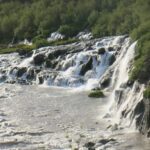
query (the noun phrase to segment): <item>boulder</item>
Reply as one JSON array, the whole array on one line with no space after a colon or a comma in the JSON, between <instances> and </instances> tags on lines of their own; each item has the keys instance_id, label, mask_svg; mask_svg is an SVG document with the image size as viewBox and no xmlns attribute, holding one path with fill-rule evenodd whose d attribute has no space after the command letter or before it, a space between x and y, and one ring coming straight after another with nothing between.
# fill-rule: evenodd
<instances>
[{"instance_id":1,"label":"boulder","mask_svg":"<svg viewBox=\"0 0 150 150\"><path fill-rule=\"evenodd\" d=\"M48 59L53 60L54 58L54 57L53 53L49 53L48 55Z\"/></svg>"},{"instance_id":2,"label":"boulder","mask_svg":"<svg viewBox=\"0 0 150 150\"><path fill-rule=\"evenodd\" d=\"M141 133L147 135L145 136L150 137L150 99L148 99L144 98L143 100L144 104L144 108L137 109L136 108L137 112L142 112L143 114L141 122L139 125L139 127L138 127ZM143 103L142 106L143 108Z\"/></svg>"},{"instance_id":3,"label":"boulder","mask_svg":"<svg viewBox=\"0 0 150 150\"><path fill-rule=\"evenodd\" d=\"M35 66L36 65L41 65L45 60L45 55L43 54L39 54L37 55L33 58Z\"/></svg>"},{"instance_id":4,"label":"boulder","mask_svg":"<svg viewBox=\"0 0 150 150\"><path fill-rule=\"evenodd\" d=\"M39 80L38 84L43 84L44 82L44 80L42 76L39 76L38 79Z\"/></svg>"},{"instance_id":5,"label":"boulder","mask_svg":"<svg viewBox=\"0 0 150 150\"><path fill-rule=\"evenodd\" d=\"M112 47L108 47L108 51L111 51L109 52L116 50Z\"/></svg>"},{"instance_id":6,"label":"boulder","mask_svg":"<svg viewBox=\"0 0 150 150\"><path fill-rule=\"evenodd\" d=\"M135 108L133 114L134 117L136 117L136 127L139 127L143 117L145 109L144 101L140 101L140 103L139 101Z\"/></svg>"},{"instance_id":7,"label":"boulder","mask_svg":"<svg viewBox=\"0 0 150 150\"><path fill-rule=\"evenodd\" d=\"M98 54L102 55L106 52L105 48L102 48L98 49Z\"/></svg>"},{"instance_id":8,"label":"boulder","mask_svg":"<svg viewBox=\"0 0 150 150\"><path fill-rule=\"evenodd\" d=\"M42 71L40 70L42 69L38 68L34 70L36 74L40 73Z\"/></svg>"},{"instance_id":9,"label":"boulder","mask_svg":"<svg viewBox=\"0 0 150 150\"><path fill-rule=\"evenodd\" d=\"M109 76L105 76L100 82L100 86L101 88L105 88L109 86L111 80Z\"/></svg>"},{"instance_id":10,"label":"boulder","mask_svg":"<svg viewBox=\"0 0 150 150\"><path fill-rule=\"evenodd\" d=\"M95 145L95 143L93 142L87 142L89 143L85 143L84 147L88 148L89 149L93 148Z\"/></svg>"},{"instance_id":11,"label":"boulder","mask_svg":"<svg viewBox=\"0 0 150 150\"><path fill-rule=\"evenodd\" d=\"M17 77L21 77L27 70L27 68L25 67L21 67L23 68L18 68L17 75Z\"/></svg>"},{"instance_id":12,"label":"boulder","mask_svg":"<svg viewBox=\"0 0 150 150\"><path fill-rule=\"evenodd\" d=\"M109 60L109 65L111 65L115 62L116 58L115 55L112 55Z\"/></svg>"},{"instance_id":13,"label":"boulder","mask_svg":"<svg viewBox=\"0 0 150 150\"><path fill-rule=\"evenodd\" d=\"M30 69L27 73L27 79L29 79L29 80L34 78L35 74L33 69Z\"/></svg>"},{"instance_id":14,"label":"boulder","mask_svg":"<svg viewBox=\"0 0 150 150\"><path fill-rule=\"evenodd\" d=\"M20 49L16 52L18 52L20 56L22 56L31 57L33 53L33 51L30 51L22 49L20 51Z\"/></svg>"},{"instance_id":15,"label":"boulder","mask_svg":"<svg viewBox=\"0 0 150 150\"><path fill-rule=\"evenodd\" d=\"M92 65L93 61L92 57L90 58L89 58L88 62L85 64L83 64L80 72L80 75L84 76L87 71L92 69Z\"/></svg>"},{"instance_id":16,"label":"boulder","mask_svg":"<svg viewBox=\"0 0 150 150\"><path fill-rule=\"evenodd\" d=\"M98 142L101 143L103 145L104 145L110 142L115 142L116 140L112 138L110 139L102 139Z\"/></svg>"},{"instance_id":17,"label":"boulder","mask_svg":"<svg viewBox=\"0 0 150 150\"><path fill-rule=\"evenodd\" d=\"M127 81L127 86L129 86L129 87L133 85L134 83L134 81L130 80Z\"/></svg>"},{"instance_id":18,"label":"boulder","mask_svg":"<svg viewBox=\"0 0 150 150\"><path fill-rule=\"evenodd\" d=\"M62 55L66 54L67 50L68 49L64 49L62 50L56 50L52 53L55 58L56 58Z\"/></svg>"},{"instance_id":19,"label":"boulder","mask_svg":"<svg viewBox=\"0 0 150 150\"><path fill-rule=\"evenodd\" d=\"M100 86L102 89L108 87L111 81L112 73L112 71L110 71L106 72L100 79L100 83L99 81Z\"/></svg>"},{"instance_id":20,"label":"boulder","mask_svg":"<svg viewBox=\"0 0 150 150\"><path fill-rule=\"evenodd\" d=\"M45 62L45 67L50 68L54 67L53 66L53 65L50 60L47 59Z\"/></svg>"},{"instance_id":21,"label":"boulder","mask_svg":"<svg viewBox=\"0 0 150 150\"><path fill-rule=\"evenodd\" d=\"M7 76L5 75L0 75L0 82L4 82L7 78Z\"/></svg>"}]
</instances>

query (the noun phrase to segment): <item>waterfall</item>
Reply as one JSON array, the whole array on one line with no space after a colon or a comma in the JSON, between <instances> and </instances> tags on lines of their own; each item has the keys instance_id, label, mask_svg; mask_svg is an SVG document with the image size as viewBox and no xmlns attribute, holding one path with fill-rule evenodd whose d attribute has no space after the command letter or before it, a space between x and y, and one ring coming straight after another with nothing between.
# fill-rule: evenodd
<instances>
[{"instance_id":1,"label":"waterfall","mask_svg":"<svg viewBox=\"0 0 150 150\"><path fill-rule=\"evenodd\" d=\"M129 37L128 40L127 38L125 44L122 48L120 56L117 59L111 68L112 71L113 69L113 73L111 79L111 83L109 87L111 90L112 91L109 97L110 104L109 109L111 115L112 113L112 120L113 124L118 124L129 127L130 125L130 128L135 129L136 127L136 120L139 114L136 114L135 109L136 111L136 106L142 101L143 97L144 85L141 85L137 82L135 82L132 86L128 85L129 75L129 71L131 70L135 53L135 47L137 42L130 44L131 40Z\"/></svg>"},{"instance_id":2,"label":"waterfall","mask_svg":"<svg viewBox=\"0 0 150 150\"><path fill-rule=\"evenodd\" d=\"M131 126L135 128L135 126L141 118L141 112L137 111L138 106L143 104L142 100L145 87L137 82L136 81L133 85L128 83L129 77L129 73L132 69L133 64L133 60L135 53L135 47L137 42L132 43L131 37L123 36L113 36L99 39L94 39L66 45L45 47L39 49L33 50L32 55L26 56L21 56L17 53L7 54L0 55L0 83L8 83L15 84L13 83L25 84L49 86L53 86L68 87L75 88L81 90L90 90L94 88L100 87L104 92L109 100L109 104L107 106L109 113L111 114L113 123L122 124L126 126Z\"/></svg>"},{"instance_id":3,"label":"waterfall","mask_svg":"<svg viewBox=\"0 0 150 150\"><path fill-rule=\"evenodd\" d=\"M122 48L122 44L125 38L124 36L116 36L112 37L108 37L101 39L96 39L83 42L60 46L40 48L41 49L34 50L32 55L27 57L17 56L16 57L17 62L13 65L11 64L14 60L10 57L14 54L8 54L5 58L5 54L3 57L8 61L10 61L10 65L6 68L4 73L3 68L1 68L3 76L6 76L6 82L13 83L36 84L41 84L51 86L75 87L83 87L89 89L94 88L99 86L98 82L100 77L101 77L112 64L116 58L115 54L118 50L119 44Z\"/></svg>"}]
</instances>

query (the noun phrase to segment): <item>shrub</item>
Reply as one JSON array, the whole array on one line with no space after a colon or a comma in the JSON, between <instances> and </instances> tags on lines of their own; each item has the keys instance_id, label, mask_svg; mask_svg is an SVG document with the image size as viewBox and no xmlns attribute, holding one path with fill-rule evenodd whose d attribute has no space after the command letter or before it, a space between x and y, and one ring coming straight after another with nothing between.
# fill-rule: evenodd
<instances>
[{"instance_id":1,"label":"shrub","mask_svg":"<svg viewBox=\"0 0 150 150\"><path fill-rule=\"evenodd\" d=\"M148 33L144 35L139 39L138 44L136 50L136 55L134 64L134 68L131 73L130 78L133 81L138 79L141 83L143 83L147 82L150 78L149 74L150 74L150 46L150 34Z\"/></svg>"},{"instance_id":2,"label":"shrub","mask_svg":"<svg viewBox=\"0 0 150 150\"><path fill-rule=\"evenodd\" d=\"M150 99L150 86L146 88L143 94L144 98L146 98Z\"/></svg>"},{"instance_id":3,"label":"shrub","mask_svg":"<svg viewBox=\"0 0 150 150\"><path fill-rule=\"evenodd\" d=\"M40 39L36 40L34 44L35 44L36 48L45 47L45 46L49 46L49 42L45 39Z\"/></svg>"},{"instance_id":4,"label":"shrub","mask_svg":"<svg viewBox=\"0 0 150 150\"><path fill-rule=\"evenodd\" d=\"M60 26L60 27L58 31L59 31L59 32L67 37L71 37L75 36L78 32L78 31L77 27L70 25L64 25Z\"/></svg>"}]
</instances>

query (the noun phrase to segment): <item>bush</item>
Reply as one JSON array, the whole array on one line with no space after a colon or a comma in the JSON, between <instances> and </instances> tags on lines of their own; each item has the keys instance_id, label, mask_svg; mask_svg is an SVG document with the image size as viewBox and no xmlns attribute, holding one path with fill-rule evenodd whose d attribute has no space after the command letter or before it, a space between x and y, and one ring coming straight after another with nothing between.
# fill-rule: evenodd
<instances>
[{"instance_id":1,"label":"bush","mask_svg":"<svg viewBox=\"0 0 150 150\"><path fill-rule=\"evenodd\" d=\"M150 34L148 33L147 33L141 37L138 42L138 44L136 50L136 55L134 64L134 68L131 73L130 77L130 81L131 80L133 81L138 79L141 83L146 83L150 78L149 74L150 74L150 46Z\"/></svg>"},{"instance_id":2,"label":"bush","mask_svg":"<svg viewBox=\"0 0 150 150\"><path fill-rule=\"evenodd\" d=\"M49 46L49 42L45 39L39 39L34 42L34 43L37 49L38 48L48 46Z\"/></svg>"},{"instance_id":3,"label":"bush","mask_svg":"<svg viewBox=\"0 0 150 150\"><path fill-rule=\"evenodd\" d=\"M96 98L100 98L104 97L104 93L100 90L96 90L98 89L91 91L88 96L89 97Z\"/></svg>"},{"instance_id":4,"label":"bush","mask_svg":"<svg viewBox=\"0 0 150 150\"><path fill-rule=\"evenodd\" d=\"M59 32L67 37L71 37L75 36L78 32L78 30L75 26L69 25L64 25L60 26L60 27L58 31L59 31Z\"/></svg>"},{"instance_id":5,"label":"bush","mask_svg":"<svg viewBox=\"0 0 150 150\"><path fill-rule=\"evenodd\" d=\"M143 94L144 98L146 98L150 99L150 86L146 88Z\"/></svg>"}]
</instances>

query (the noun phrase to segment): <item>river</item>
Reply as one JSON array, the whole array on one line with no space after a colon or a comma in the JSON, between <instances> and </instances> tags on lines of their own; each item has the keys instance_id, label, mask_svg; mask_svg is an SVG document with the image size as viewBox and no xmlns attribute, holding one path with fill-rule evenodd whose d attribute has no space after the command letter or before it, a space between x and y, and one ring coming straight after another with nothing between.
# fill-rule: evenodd
<instances>
[{"instance_id":1,"label":"river","mask_svg":"<svg viewBox=\"0 0 150 150\"><path fill-rule=\"evenodd\" d=\"M88 98L88 91L79 90L71 88L64 88L48 87L28 85L28 86L19 85L1 84L0 93L0 149L15 150L39 150L43 149L50 150L71 150L76 148L84 150L89 149L85 147L90 146L90 141L94 146L90 148L98 150L149 150L150 145L150 141L136 131L129 128L108 129L111 123L111 118L105 116L109 103L107 97L103 99L96 99Z\"/></svg>"}]
</instances>

